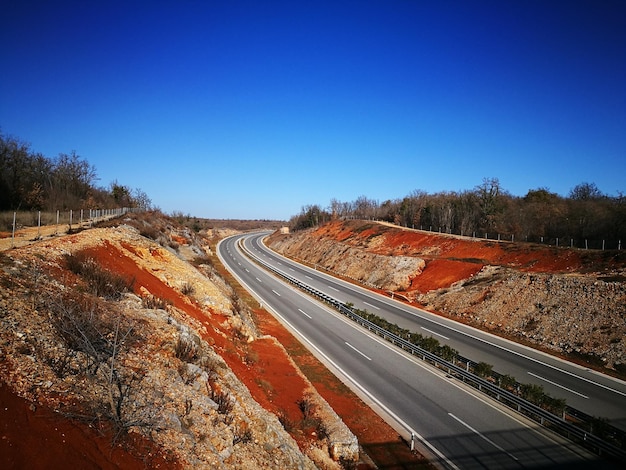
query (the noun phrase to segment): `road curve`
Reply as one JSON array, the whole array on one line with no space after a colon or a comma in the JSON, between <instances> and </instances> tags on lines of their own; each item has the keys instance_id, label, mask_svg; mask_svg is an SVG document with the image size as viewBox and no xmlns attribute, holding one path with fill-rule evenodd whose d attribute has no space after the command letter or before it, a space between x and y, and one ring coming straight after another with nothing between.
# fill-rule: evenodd
<instances>
[{"instance_id":1,"label":"road curve","mask_svg":"<svg viewBox=\"0 0 626 470\"><path fill-rule=\"evenodd\" d=\"M443 468L473 469L484 468L551 468L562 466L594 465L599 467L613 468L609 464L520 416L511 415L508 410L440 371L425 365L409 355L383 341L319 303L271 275L243 255L238 245L240 239L252 250L263 249L257 244L265 234L246 234L223 239L218 246L218 255L226 267L244 286L342 380L378 412L408 440L413 436L415 444ZM265 256L283 264L287 262L266 252ZM337 286L330 289L335 297L342 294ZM298 269L293 264L284 269Z\"/></svg>"},{"instance_id":2,"label":"road curve","mask_svg":"<svg viewBox=\"0 0 626 470\"><path fill-rule=\"evenodd\" d=\"M366 310L411 331L434 337L442 344L447 344L475 362L485 362L493 365L495 371L513 376L520 382L541 385L551 396L565 399L569 405L590 415L606 418L615 426L626 430L626 382L606 375L474 328L391 299L309 268L284 257L271 250L262 243L262 235L248 238L249 247L263 256L265 261L319 290L344 302L351 302L358 308Z\"/></svg>"}]
</instances>

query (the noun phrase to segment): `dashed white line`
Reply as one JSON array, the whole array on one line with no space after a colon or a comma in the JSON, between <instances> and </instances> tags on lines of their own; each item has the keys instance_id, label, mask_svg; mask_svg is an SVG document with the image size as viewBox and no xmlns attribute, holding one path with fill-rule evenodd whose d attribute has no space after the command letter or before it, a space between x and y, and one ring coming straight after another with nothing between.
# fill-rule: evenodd
<instances>
[{"instance_id":1,"label":"dashed white line","mask_svg":"<svg viewBox=\"0 0 626 470\"><path fill-rule=\"evenodd\" d=\"M349 343L347 342L345 342L346 345L361 355L368 360L371 361L372 359L356 348Z\"/></svg>"},{"instance_id":2,"label":"dashed white line","mask_svg":"<svg viewBox=\"0 0 626 470\"><path fill-rule=\"evenodd\" d=\"M541 380L563 389L586 399L590 398L589 397L585 395L575 391L571 389L554 382L538 375L531 372L528 372L528 374Z\"/></svg>"},{"instance_id":3,"label":"dashed white line","mask_svg":"<svg viewBox=\"0 0 626 470\"><path fill-rule=\"evenodd\" d=\"M310 276L306 275L305 276L306 278L310 280L313 280Z\"/></svg>"},{"instance_id":4,"label":"dashed white line","mask_svg":"<svg viewBox=\"0 0 626 470\"><path fill-rule=\"evenodd\" d=\"M363 302L364 304L369 306L377 310L380 310L380 308L367 302Z\"/></svg>"},{"instance_id":5,"label":"dashed white line","mask_svg":"<svg viewBox=\"0 0 626 470\"><path fill-rule=\"evenodd\" d=\"M272 292L276 294L276 295L280 297L281 296L277 291L272 289Z\"/></svg>"},{"instance_id":6,"label":"dashed white line","mask_svg":"<svg viewBox=\"0 0 626 470\"><path fill-rule=\"evenodd\" d=\"M298 309L298 311L310 319L312 318L311 316L302 310L300 309Z\"/></svg>"},{"instance_id":7,"label":"dashed white line","mask_svg":"<svg viewBox=\"0 0 626 470\"><path fill-rule=\"evenodd\" d=\"M339 289L336 288L331 286L326 286L329 288L335 291L339 292Z\"/></svg>"},{"instance_id":8,"label":"dashed white line","mask_svg":"<svg viewBox=\"0 0 626 470\"><path fill-rule=\"evenodd\" d=\"M513 460L518 461L519 459L510 453L490 439L456 416L452 413L448 413L451 417L470 430L475 433L480 437L501 451L505 453L510 456Z\"/></svg>"},{"instance_id":9,"label":"dashed white line","mask_svg":"<svg viewBox=\"0 0 626 470\"><path fill-rule=\"evenodd\" d=\"M443 335L433 331L427 328L423 327L420 327L424 330L430 333L441 337L447 340L449 340L449 338Z\"/></svg>"},{"instance_id":10,"label":"dashed white line","mask_svg":"<svg viewBox=\"0 0 626 470\"><path fill-rule=\"evenodd\" d=\"M256 280L260 283L262 283L261 279L257 277L256 276Z\"/></svg>"}]
</instances>

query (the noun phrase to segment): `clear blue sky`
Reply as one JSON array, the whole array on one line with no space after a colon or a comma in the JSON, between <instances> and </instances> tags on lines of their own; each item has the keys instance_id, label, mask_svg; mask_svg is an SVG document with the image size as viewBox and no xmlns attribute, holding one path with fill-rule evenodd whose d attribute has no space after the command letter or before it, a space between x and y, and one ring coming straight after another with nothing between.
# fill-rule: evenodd
<instances>
[{"instance_id":1,"label":"clear blue sky","mask_svg":"<svg viewBox=\"0 0 626 470\"><path fill-rule=\"evenodd\" d=\"M381 202L405 196L418 188L429 193L472 189L486 178L498 177L503 188L518 196L541 186L565 196L578 183L591 182L610 196L626 190L626 2L621 0L523 0L237 1L52 1L8 0L1 8L0 49L0 130L30 143L32 150L50 157L73 151L95 166L102 187L114 181L146 192L158 208L210 218L287 219L308 204L328 205L332 198L350 202L363 195Z\"/></svg>"}]
</instances>

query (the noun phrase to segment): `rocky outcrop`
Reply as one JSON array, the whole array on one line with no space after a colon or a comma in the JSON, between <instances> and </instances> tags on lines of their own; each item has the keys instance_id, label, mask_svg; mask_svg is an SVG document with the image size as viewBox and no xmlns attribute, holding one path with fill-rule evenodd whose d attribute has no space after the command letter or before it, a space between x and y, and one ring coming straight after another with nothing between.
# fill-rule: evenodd
<instances>
[{"instance_id":1,"label":"rocky outcrop","mask_svg":"<svg viewBox=\"0 0 626 470\"><path fill-rule=\"evenodd\" d=\"M213 268L200 241L193 243L191 234L178 233L175 242L162 240L160 244L141 235L138 229L126 225L95 229L0 254L0 364L4 381L21 397L59 412L59 416L82 416L117 433L135 433L151 440L185 468L237 469L246 468L277 468L314 469L321 461L326 468L338 468L337 460L357 461L359 442L312 385L307 388L307 398L326 434L303 450L276 414L261 406L222 356L225 352L236 358L241 369L251 369L256 359L253 344L273 339L258 336L249 313ZM98 261L91 263L118 275L134 279L134 292L121 292L113 298L94 297L80 276L66 270L64 257L79 252ZM299 382L307 381L300 372ZM168 231L157 231L159 238Z\"/></svg>"},{"instance_id":2,"label":"rocky outcrop","mask_svg":"<svg viewBox=\"0 0 626 470\"><path fill-rule=\"evenodd\" d=\"M321 267L337 275L351 279L372 287L395 291L404 291L410 287L412 279L420 274L425 266L424 260L417 257L399 256L387 256L370 253L362 249L328 239L317 239L313 240L299 236L277 238L272 244L272 248L286 255L300 259L312 265Z\"/></svg>"},{"instance_id":3,"label":"rocky outcrop","mask_svg":"<svg viewBox=\"0 0 626 470\"><path fill-rule=\"evenodd\" d=\"M275 234L267 241L271 247L282 254L382 290L397 292L429 309L473 325L560 353L594 361L606 367L626 373L626 262L622 253L595 252L480 240L435 234L363 221L336 221L320 227L288 235Z\"/></svg>"},{"instance_id":4,"label":"rocky outcrop","mask_svg":"<svg viewBox=\"0 0 626 470\"><path fill-rule=\"evenodd\" d=\"M418 301L427 308L496 332L500 331L510 336L519 338L565 355L592 356L600 359L606 368L620 367L626 356L626 285L622 282L605 282L594 276L576 274L526 273L503 267L486 266L481 272L470 279L459 282L448 288L435 290L417 297Z\"/></svg>"}]
</instances>

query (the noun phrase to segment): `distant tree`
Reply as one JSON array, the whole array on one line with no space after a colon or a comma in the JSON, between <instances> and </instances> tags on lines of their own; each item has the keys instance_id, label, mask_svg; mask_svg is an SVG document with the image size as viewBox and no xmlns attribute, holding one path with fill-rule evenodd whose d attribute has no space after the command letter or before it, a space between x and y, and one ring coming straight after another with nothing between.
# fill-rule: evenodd
<instances>
[{"instance_id":1,"label":"distant tree","mask_svg":"<svg viewBox=\"0 0 626 470\"><path fill-rule=\"evenodd\" d=\"M144 191L138 188L133 191L132 201L133 199L133 207L135 207L144 210L148 210L152 209L152 201Z\"/></svg>"},{"instance_id":2,"label":"distant tree","mask_svg":"<svg viewBox=\"0 0 626 470\"><path fill-rule=\"evenodd\" d=\"M574 200L585 201L599 199L604 197L603 193L598 189L595 183L587 183L585 182L573 187L569 194L569 197Z\"/></svg>"},{"instance_id":3,"label":"distant tree","mask_svg":"<svg viewBox=\"0 0 626 470\"><path fill-rule=\"evenodd\" d=\"M481 229L488 230L494 228L496 215L501 207L501 196L502 190L498 178L484 178L482 184L475 188L481 213Z\"/></svg>"},{"instance_id":4,"label":"distant tree","mask_svg":"<svg viewBox=\"0 0 626 470\"><path fill-rule=\"evenodd\" d=\"M110 192L102 188L97 188L93 185L98 178L94 167L74 152L67 154L59 154L55 159L50 159L41 154L31 152L29 145L11 137L6 137L0 133L0 210L59 210L86 208L111 208L116 206L145 207L150 206L150 200L144 192L136 189L134 193L127 187L116 182L112 183Z\"/></svg>"},{"instance_id":5,"label":"distant tree","mask_svg":"<svg viewBox=\"0 0 626 470\"><path fill-rule=\"evenodd\" d=\"M116 180L110 184L111 194L117 206L122 207L132 207L133 203L133 199L131 195L131 190L127 186L121 185Z\"/></svg>"}]
</instances>

